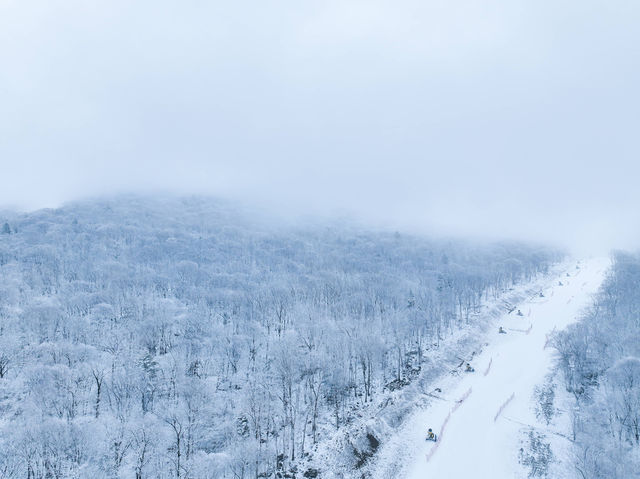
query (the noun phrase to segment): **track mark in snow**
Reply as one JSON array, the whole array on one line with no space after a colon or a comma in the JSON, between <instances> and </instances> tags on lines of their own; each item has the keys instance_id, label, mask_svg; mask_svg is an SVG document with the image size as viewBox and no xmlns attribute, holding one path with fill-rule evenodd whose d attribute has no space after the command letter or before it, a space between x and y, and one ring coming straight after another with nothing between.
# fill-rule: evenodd
<instances>
[{"instance_id":1,"label":"track mark in snow","mask_svg":"<svg viewBox=\"0 0 640 479\"><path fill-rule=\"evenodd\" d=\"M573 439L572 439L567 435L557 431L552 430L548 427L542 427L528 423L526 423L504 415L502 415L502 419L509 421L530 429L534 429L539 430L543 433L547 433L555 435L566 439L572 443L574 443Z\"/></svg>"},{"instance_id":2,"label":"track mark in snow","mask_svg":"<svg viewBox=\"0 0 640 479\"><path fill-rule=\"evenodd\" d=\"M455 405L451 409L444 420L439 433L437 437L437 440L426 455L426 460L428 461L432 458L442 441L444 436L444 432L449 421L451 417L458 409L465 400L470 396L472 392L472 388L469 388L461 398L457 400Z\"/></svg>"},{"instance_id":3,"label":"track mark in snow","mask_svg":"<svg viewBox=\"0 0 640 479\"><path fill-rule=\"evenodd\" d=\"M451 413L454 413L461 405L471 394L472 392L472 388L470 387L465 393L456 403L452 409Z\"/></svg>"},{"instance_id":4,"label":"track mark in snow","mask_svg":"<svg viewBox=\"0 0 640 479\"><path fill-rule=\"evenodd\" d=\"M508 328L508 330L518 332L524 333L528 335L532 330L533 328L533 324L530 324L529 328L525 330L523 329L512 328Z\"/></svg>"},{"instance_id":5,"label":"track mark in snow","mask_svg":"<svg viewBox=\"0 0 640 479\"><path fill-rule=\"evenodd\" d=\"M485 378L488 374L490 370L493 360L493 358L491 358L487 367L484 373Z\"/></svg>"},{"instance_id":6,"label":"track mark in snow","mask_svg":"<svg viewBox=\"0 0 640 479\"><path fill-rule=\"evenodd\" d=\"M510 397L501 405L496 414L494 417L494 422L496 422L501 413L502 413L509 403L514 399L516 393L512 393Z\"/></svg>"}]
</instances>

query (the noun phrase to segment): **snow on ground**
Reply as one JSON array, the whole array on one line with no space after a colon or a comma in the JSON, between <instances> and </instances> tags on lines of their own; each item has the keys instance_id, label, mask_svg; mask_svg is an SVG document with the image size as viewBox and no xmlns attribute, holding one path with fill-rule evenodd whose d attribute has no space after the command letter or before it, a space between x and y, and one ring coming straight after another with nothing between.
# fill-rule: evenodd
<instances>
[{"instance_id":1,"label":"snow on ground","mask_svg":"<svg viewBox=\"0 0 640 479\"><path fill-rule=\"evenodd\" d=\"M389 471L394 470L394 476L415 479L438 477L451 479L476 477L497 479L526 477L526 471L518 462L518 451L523 428L536 422L532 399L535 386L542 383L552 364L553 350L545 346L549 334L555 329L563 329L577 318L601 284L609 264L608 259L593 259L582 262L579 270L574 263L553 279L543 291L544 297L537 296L517 306L524 315L507 314L495 320L495 334L483 351L471 360L475 373L456 372L434 386L429 406L415 413L407 419L395 437L386 442L379 454L379 466L373 472L373 477L386 477ZM439 434L438 443L425 442L425 433L430 426ZM497 334L500 325L507 329L507 334Z\"/></svg>"},{"instance_id":2,"label":"snow on ground","mask_svg":"<svg viewBox=\"0 0 640 479\"><path fill-rule=\"evenodd\" d=\"M417 411L424 411L434 402L447 400L434 391L436 384L445 391L453 390L460 378L451 375L451 370L460 365L460 357L470 357L483 351L495 334L497 320L516 305L523 304L542 290L557 282L560 275L564 276L569 266L565 263L555 265L548 274L538 276L531 281L510 288L497 298L487 298L478 310L472 314L469 321L462 320L451 331L445 332L445 336L439 345L426 345L424 362L421 366L421 373L407 386L377 397L373 401L352 412L355 418L348 426L343 425L338 432L331 423L320 424L319 443L315 447L308 463L303 466L320 470L324 479L340 479L369 477L374 478L397 478L406 464L406 459L425 443L418 442L403 435ZM380 446L361 468L353 469L356 448L361 452L367 449L369 433L379 441ZM575 269L575 261L570 266Z\"/></svg>"}]
</instances>

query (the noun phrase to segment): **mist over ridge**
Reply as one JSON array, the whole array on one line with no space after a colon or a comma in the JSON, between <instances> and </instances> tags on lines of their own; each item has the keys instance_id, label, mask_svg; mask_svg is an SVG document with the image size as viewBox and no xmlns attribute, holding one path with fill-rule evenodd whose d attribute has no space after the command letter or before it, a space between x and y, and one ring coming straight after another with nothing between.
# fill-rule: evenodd
<instances>
[{"instance_id":1,"label":"mist over ridge","mask_svg":"<svg viewBox=\"0 0 640 479\"><path fill-rule=\"evenodd\" d=\"M635 248L640 239L637 143L640 71L637 52L639 8L633 1L491 1L483 3L400 0L298 3L280 0L270 7L226 2L189 2L179 7L168 1L62 1L57 7L44 0L29 2L7 1L0 4L0 60L4 66L0 82L0 101L6 114L0 118L0 163L3 180L0 204L34 208L59 205L80 198L128 192L214 195L269 206L283 214L346 214L388 227L460 236L501 237L558 243L582 253L601 253L612 248Z\"/></svg>"}]
</instances>

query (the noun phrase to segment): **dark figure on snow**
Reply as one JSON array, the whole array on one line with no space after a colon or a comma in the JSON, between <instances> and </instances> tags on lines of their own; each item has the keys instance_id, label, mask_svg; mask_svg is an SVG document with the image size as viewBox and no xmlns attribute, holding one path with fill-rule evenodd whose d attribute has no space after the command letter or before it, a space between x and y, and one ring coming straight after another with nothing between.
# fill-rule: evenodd
<instances>
[{"instance_id":1,"label":"dark figure on snow","mask_svg":"<svg viewBox=\"0 0 640 479\"><path fill-rule=\"evenodd\" d=\"M468 363L466 363L466 367L465 371L468 372L473 372L475 371L473 367Z\"/></svg>"},{"instance_id":2,"label":"dark figure on snow","mask_svg":"<svg viewBox=\"0 0 640 479\"><path fill-rule=\"evenodd\" d=\"M519 316L523 316L523 314L519 308L517 311L517 315Z\"/></svg>"},{"instance_id":3,"label":"dark figure on snow","mask_svg":"<svg viewBox=\"0 0 640 479\"><path fill-rule=\"evenodd\" d=\"M499 329L499 334L506 334L506 331L504 330L502 326L500 326Z\"/></svg>"},{"instance_id":4,"label":"dark figure on snow","mask_svg":"<svg viewBox=\"0 0 640 479\"><path fill-rule=\"evenodd\" d=\"M428 431L427 435L426 440L436 442L436 436L434 432L433 432L431 428L429 428Z\"/></svg>"}]
</instances>

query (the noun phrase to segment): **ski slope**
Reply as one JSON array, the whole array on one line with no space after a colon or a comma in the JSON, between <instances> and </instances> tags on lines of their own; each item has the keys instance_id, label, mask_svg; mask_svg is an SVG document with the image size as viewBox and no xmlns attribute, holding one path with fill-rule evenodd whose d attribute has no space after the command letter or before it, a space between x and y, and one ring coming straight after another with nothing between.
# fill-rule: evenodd
<instances>
[{"instance_id":1,"label":"ski slope","mask_svg":"<svg viewBox=\"0 0 640 479\"><path fill-rule=\"evenodd\" d=\"M542 383L552 364L553 349L545 346L549 333L556 329L563 329L577 318L583 308L587 306L602 282L609 264L608 259L592 259L580 263L580 269L573 263L543 291L544 297L537 296L518 306L524 316L518 316L515 311L498 319L495 326L495 336L481 353L470 361L476 372L454 374L451 379L439 386L442 392L433 391L434 400L428 408L415 414L400 433L418 445L406 464L402 477L409 479L444 478L450 479L483 478L526 478L526 471L518 462L518 453L521 431L526 424L536 424L532 398L535 386ZM439 436L437 443L425 442L427 427L431 427ZM507 329L507 334L497 334L500 325Z\"/></svg>"}]
</instances>

